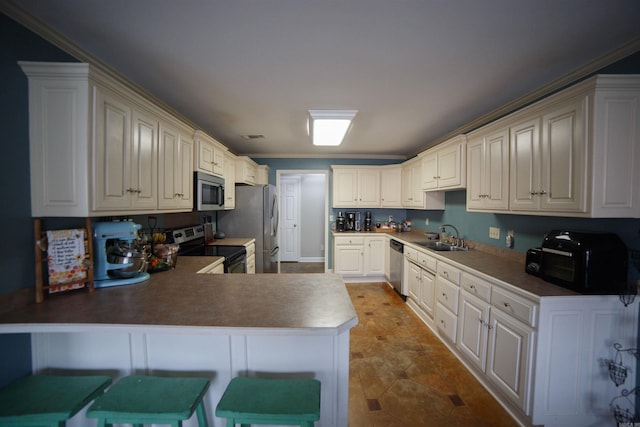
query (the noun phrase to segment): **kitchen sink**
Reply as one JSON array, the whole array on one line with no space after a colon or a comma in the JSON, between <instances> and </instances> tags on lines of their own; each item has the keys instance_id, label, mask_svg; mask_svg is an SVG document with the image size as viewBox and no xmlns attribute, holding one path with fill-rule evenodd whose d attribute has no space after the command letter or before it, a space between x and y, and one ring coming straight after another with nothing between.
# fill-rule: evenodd
<instances>
[{"instance_id":1,"label":"kitchen sink","mask_svg":"<svg viewBox=\"0 0 640 427\"><path fill-rule=\"evenodd\" d=\"M470 249L467 247L460 247L449 244L444 242L438 241L423 241L421 242L415 242L415 244L437 251L467 251Z\"/></svg>"}]
</instances>

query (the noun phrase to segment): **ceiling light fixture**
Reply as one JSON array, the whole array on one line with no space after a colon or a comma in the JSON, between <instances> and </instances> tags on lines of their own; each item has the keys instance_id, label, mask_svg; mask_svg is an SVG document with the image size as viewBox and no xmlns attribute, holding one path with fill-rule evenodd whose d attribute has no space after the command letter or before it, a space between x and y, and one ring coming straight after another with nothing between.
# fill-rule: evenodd
<instances>
[{"instance_id":1,"label":"ceiling light fixture","mask_svg":"<svg viewBox=\"0 0 640 427\"><path fill-rule=\"evenodd\" d=\"M343 139L350 127L351 123L358 110L308 110L311 118L310 131L314 145L323 146L335 146L340 145Z\"/></svg>"}]
</instances>

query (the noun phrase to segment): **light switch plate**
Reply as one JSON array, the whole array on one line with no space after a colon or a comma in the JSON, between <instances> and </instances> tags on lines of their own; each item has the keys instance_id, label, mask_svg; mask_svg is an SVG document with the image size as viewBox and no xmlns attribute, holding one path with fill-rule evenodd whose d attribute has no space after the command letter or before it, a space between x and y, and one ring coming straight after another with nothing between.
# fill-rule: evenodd
<instances>
[{"instance_id":1,"label":"light switch plate","mask_svg":"<svg viewBox=\"0 0 640 427\"><path fill-rule=\"evenodd\" d=\"M490 227L489 230L489 238L494 239L500 239L500 228L494 227Z\"/></svg>"}]
</instances>

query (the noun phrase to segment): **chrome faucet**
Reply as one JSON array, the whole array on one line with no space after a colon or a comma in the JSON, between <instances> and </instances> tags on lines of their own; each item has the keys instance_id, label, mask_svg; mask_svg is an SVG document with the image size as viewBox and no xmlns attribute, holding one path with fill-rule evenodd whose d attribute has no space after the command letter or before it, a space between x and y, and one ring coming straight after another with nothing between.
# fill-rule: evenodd
<instances>
[{"instance_id":1,"label":"chrome faucet","mask_svg":"<svg viewBox=\"0 0 640 427\"><path fill-rule=\"evenodd\" d=\"M454 225L450 224L444 224L439 227L440 231L444 233L445 231L445 227L452 227L456 234L456 236L453 240L452 244L455 246L463 248L465 247L464 239L460 239L459 231L458 230Z\"/></svg>"}]
</instances>

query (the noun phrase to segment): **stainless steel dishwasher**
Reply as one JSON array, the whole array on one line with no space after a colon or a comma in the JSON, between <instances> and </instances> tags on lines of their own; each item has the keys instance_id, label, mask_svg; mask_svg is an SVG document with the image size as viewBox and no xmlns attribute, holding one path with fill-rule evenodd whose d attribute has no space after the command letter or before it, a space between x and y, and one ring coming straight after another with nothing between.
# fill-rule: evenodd
<instances>
[{"instance_id":1,"label":"stainless steel dishwasher","mask_svg":"<svg viewBox=\"0 0 640 427\"><path fill-rule=\"evenodd\" d=\"M389 281L395 290L402 298L406 300L406 296L402 288L403 270L404 258L403 254L404 248L404 244L394 239L390 239L390 270Z\"/></svg>"}]
</instances>

